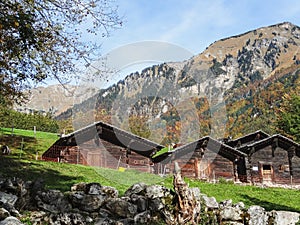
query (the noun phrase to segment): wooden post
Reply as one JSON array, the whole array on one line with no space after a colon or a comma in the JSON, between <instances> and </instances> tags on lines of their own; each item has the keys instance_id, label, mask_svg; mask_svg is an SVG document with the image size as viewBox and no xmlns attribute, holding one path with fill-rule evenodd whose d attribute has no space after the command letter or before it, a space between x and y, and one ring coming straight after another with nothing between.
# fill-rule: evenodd
<instances>
[{"instance_id":1,"label":"wooden post","mask_svg":"<svg viewBox=\"0 0 300 225\"><path fill-rule=\"evenodd\" d=\"M22 155L24 143L24 138L22 138L21 145L21 149L20 153L19 158L20 159Z\"/></svg>"},{"instance_id":2,"label":"wooden post","mask_svg":"<svg viewBox=\"0 0 300 225\"><path fill-rule=\"evenodd\" d=\"M247 177L246 176L246 181L251 183L252 185L253 183L252 169L251 158L250 156L247 157L245 159L246 175Z\"/></svg>"},{"instance_id":3,"label":"wooden post","mask_svg":"<svg viewBox=\"0 0 300 225\"><path fill-rule=\"evenodd\" d=\"M198 158L196 157L194 161L195 174L195 178L199 179L200 175L199 162Z\"/></svg>"},{"instance_id":4,"label":"wooden post","mask_svg":"<svg viewBox=\"0 0 300 225\"><path fill-rule=\"evenodd\" d=\"M14 133L14 122L12 125L12 129L11 134L13 137Z\"/></svg>"},{"instance_id":5,"label":"wooden post","mask_svg":"<svg viewBox=\"0 0 300 225\"><path fill-rule=\"evenodd\" d=\"M36 126L34 126L34 138L36 138Z\"/></svg>"},{"instance_id":6,"label":"wooden post","mask_svg":"<svg viewBox=\"0 0 300 225\"><path fill-rule=\"evenodd\" d=\"M79 164L80 151L78 147L77 149L77 156L76 163Z\"/></svg>"},{"instance_id":7,"label":"wooden post","mask_svg":"<svg viewBox=\"0 0 300 225\"><path fill-rule=\"evenodd\" d=\"M121 159L121 154L118 161L117 168L115 169L118 169L120 165Z\"/></svg>"},{"instance_id":8,"label":"wooden post","mask_svg":"<svg viewBox=\"0 0 300 225\"><path fill-rule=\"evenodd\" d=\"M233 164L233 169L234 181L237 182L238 180L237 165L238 160L236 159L232 162Z\"/></svg>"},{"instance_id":9,"label":"wooden post","mask_svg":"<svg viewBox=\"0 0 300 225\"><path fill-rule=\"evenodd\" d=\"M295 155L295 147L293 146L289 148L288 151L288 159L289 165L290 177L291 185L293 185L293 166L292 159Z\"/></svg>"}]
</instances>

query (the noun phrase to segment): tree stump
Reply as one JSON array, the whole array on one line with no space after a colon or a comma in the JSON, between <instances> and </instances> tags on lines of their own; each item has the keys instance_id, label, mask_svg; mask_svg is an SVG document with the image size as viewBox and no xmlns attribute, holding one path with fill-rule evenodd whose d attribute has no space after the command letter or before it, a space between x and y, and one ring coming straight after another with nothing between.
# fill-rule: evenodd
<instances>
[{"instance_id":1,"label":"tree stump","mask_svg":"<svg viewBox=\"0 0 300 225\"><path fill-rule=\"evenodd\" d=\"M173 224L199 224L200 218L200 213L201 207L200 200L196 198L195 194L194 194L193 190L188 187L181 175L181 171L179 166L177 162L175 162L174 175L174 177L173 184L177 199L176 203L175 211L174 209L175 220Z\"/></svg>"}]
</instances>

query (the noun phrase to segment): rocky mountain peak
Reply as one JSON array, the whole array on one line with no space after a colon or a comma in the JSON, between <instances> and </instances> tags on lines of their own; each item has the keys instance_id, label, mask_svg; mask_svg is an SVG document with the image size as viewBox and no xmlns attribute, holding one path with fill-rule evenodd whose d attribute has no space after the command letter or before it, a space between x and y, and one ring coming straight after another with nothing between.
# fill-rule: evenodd
<instances>
[{"instance_id":1,"label":"rocky mountain peak","mask_svg":"<svg viewBox=\"0 0 300 225\"><path fill-rule=\"evenodd\" d=\"M183 62L173 62L150 66L139 72L132 73L122 80L108 88L101 90L94 97L76 105L59 116L60 119L69 118L74 113L80 112L80 115L91 115L86 112L95 113L95 120L103 119L103 112L105 112L105 118L113 119L109 123L133 132L135 128L130 127L138 124L148 130L155 129L156 135L146 137L160 144L160 139L169 132L169 136L180 131L182 136L177 135L177 141L185 142L194 140L201 136L208 134L220 138L222 127L226 122L226 118L213 118L217 113L226 117L225 104L227 108L236 107L229 110L231 114L230 123L226 126L233 130L244 117L250 118L254 115L261 115L264 110L255 105L259 103L261 97L256 97L268 88L273 90L271 84L278 81L278 86L282 88L282 92L288 91L291 87L295 87L300 72L300 28L288 22L284 22L270 26L260 28L238 35L222 39L213 43L203 52ZM132 125L128 121L130 117L134 118ZM142 133L137 132L138 136L145 134L144 129ZM195 126L193 130L182 130ZM173 127L166 131L164 127ZM137 118L143 118L137 123ZM256 129L263 129L257 125ZM271 104L272 100L265 101ZM278 105L280 100L276 99ZM260 102L260 106L265 104Z\"/></svg>"},{"instance_id":2,"label":"rocky mountain peak","mask_svg":"<svg viewBox=\"0 0 300 225\"><path fill-rule=\"evenodd\" d=\"M70 108L74 106L74 100L76 103L80 103L96 94L99 91L93 87L89 87L69 85L65 85L63 86L58 84L58 85L43 86L35 88L26 92L25 94L29 100L25 104L21 105L15 105L14 108L18 111L29 113L36 111L43 113L49 113L55 116L60 114Z\"/></svg>"}]
</instances>

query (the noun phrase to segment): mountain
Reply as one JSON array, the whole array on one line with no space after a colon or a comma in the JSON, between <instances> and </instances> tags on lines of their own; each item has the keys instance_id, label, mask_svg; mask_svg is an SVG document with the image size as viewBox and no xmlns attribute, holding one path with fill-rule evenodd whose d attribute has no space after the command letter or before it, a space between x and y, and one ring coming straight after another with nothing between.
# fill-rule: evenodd
<instances>
[{"instance_id":1,"label":"mountain","mask_svg":"<svg viewBox=\"0 0 300 225\"><path fill-rule=\"evenodd\" d=\"M28 100L25 104L19 105L15 105L14 107L17 111L29 113L35 111L46 113L50 113L55 116L60 114L70 108L74 106L74 101L76 98L76 103L80 103L85 100L94 95L99 91L94 88L81 86L63 85L65 86L59 85L51 85L46 87L39 87L32 89L26 93Z\"/></svg>"},{"instance_id":2,"label":"mountain","mask_svg":"<svg viewBox=\"0 0 300 225\"><path fill-rule=\"evenodd\" d=\"M142 71L130 74L124 79L104 90L100 90L98 94L79 104L59 115L57 119L67 119L73 116L73 121L76 129L98 120L106 120L112 124L163 144L174 142L186 143L206 135L210 135L217 138L229 136L236 137L260 129L270 133L277 132L274 121L286 94L299 94L300 50L300 28L288 22L260 28L240 35L222 39L213 43L201 53L184 62L165 63L146 68Z\"/></svg>"}]
</instances>

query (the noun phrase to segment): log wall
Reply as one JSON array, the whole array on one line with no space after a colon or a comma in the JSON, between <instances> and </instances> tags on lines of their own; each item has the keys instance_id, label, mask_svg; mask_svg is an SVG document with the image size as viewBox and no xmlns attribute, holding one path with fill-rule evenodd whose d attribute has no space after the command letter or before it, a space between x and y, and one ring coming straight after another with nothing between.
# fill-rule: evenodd
<instances>
[{"instance_id":1,"label":"log wall","mask_svg":"<svg viewBox=\"0 0 300 225\"><path fill-rule=\"evenodd\" d=\"M44 160L77 164L81 164L86 165L117 169L120 167L135 169L144 172L154 172L153 165L150 159L136 153L132 151L128 152L125 148L121 148L108 142L101 140L100 144L98 145L92 140L84 143L79 146L52 146L50 150L47 154L43 156Z\"/></svg>"},{"instance_id":2,"label":"log wall","mask_svg":"<svg viewBox=\"0 0 300 225\"><path fill-rule=\"evenodd\" d=\"M266 148L259 150L252 155L251 158L252 169L251 173L252 177L252 181L256 183L269 182L281 184L290 184L291 182L290 166L289 164L288 151L278 147L273 151L271 146L266 147ZM300 183L300 160L298 156L294 156L292 160L293 174L293 183Z\"/></svg>"},{"instance_id":3,"label":"log wall","mask_svg":"<svg viewBox=\"0 0 300 225\"><path fill-rule=\"evenodd\" d=\"M171 163L167 164L167 170L166 168L167 173L172 173L173 171L175 160L181 168L181 172L184 177L194 178L199 179L212 181L214 180L218 180L222 178L230 180L235 180L234 168L234 164L230 160L225 158L218 154L206 149L203 156L198 151L190 153L183 156L178 159L174 159Z\"/></svg>"}]
</instances>

